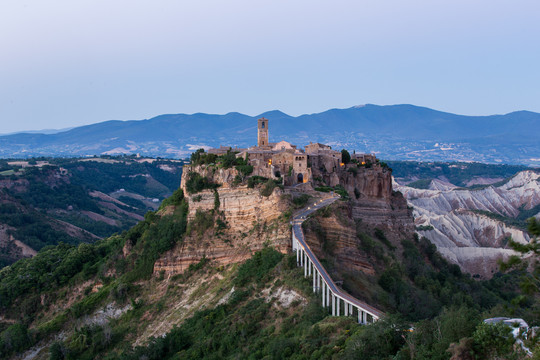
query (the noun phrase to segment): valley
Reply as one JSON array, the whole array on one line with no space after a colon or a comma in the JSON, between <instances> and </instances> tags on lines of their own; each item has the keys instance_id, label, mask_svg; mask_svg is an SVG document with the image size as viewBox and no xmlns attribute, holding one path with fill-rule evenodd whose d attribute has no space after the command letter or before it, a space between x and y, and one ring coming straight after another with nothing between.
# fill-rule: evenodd
<instances>
[{"instance_id":1,"label":"valley","mask_svg":"<svg viewBox=\"0 0 540 360\"><path fill-rule=\"evenodd\" d=\"M144 214L150 210L156 210L163 199L171 194L178 187L182 166L182 161L148 159L132 157L113 157L99 158L72 159L10 160L0 161L1 174L0 179L0 266L5 266L22 257L31 256L44 247L62 242L75 245L84 242L94 242L99 239L128 229L143 219Z\"/></svg>"}]
</instances>

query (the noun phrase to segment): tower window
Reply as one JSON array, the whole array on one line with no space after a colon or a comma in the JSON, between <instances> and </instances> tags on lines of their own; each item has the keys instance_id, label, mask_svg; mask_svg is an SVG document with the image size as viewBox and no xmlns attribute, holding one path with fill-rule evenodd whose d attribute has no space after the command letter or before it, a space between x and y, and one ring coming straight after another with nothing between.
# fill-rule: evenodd
<instances>
[{"instance_id":1,"label":"tower window","mask_svg":"<svg viewBox=\"0 0 540 360\"><path fill-rule=\"evenodd\" d=\"M265 129L265 123L263 122L261 124L263 129L264 127Z\"/></svg>"}]
</instances>

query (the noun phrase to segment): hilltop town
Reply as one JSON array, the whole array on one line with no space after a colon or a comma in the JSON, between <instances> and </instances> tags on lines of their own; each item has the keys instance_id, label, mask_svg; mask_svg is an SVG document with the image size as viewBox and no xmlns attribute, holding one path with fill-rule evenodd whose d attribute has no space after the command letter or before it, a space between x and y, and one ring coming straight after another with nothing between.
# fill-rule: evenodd
<instances>
[{"instance_id":1,"label":"hilltop town","mask_svg":"<svg viewBox=\"0 0 540 360\"><path fill-rule=\"evenodd\" d=\"M176 274L180 273L203 258L225 264L237 262L248 258L255 252L270 244L283 253L287 253L291 248L291 232L289 220L296 210L327 197L324 193L333 192L341 195L342 205L338 206L341 220L330 217L320 220L320 231L330 231L326 241L313 237L313 232L307 232L307 242L313 245L315 255L324 257L324 248L331 243L336 261L368 274L374 273L374 269L365 253L356 246L351 246L358 231L373 233L377 228L390 241L412 236L414 229L411 212L401 194L392 191L391 169L373 155L334 150L330 146L318 143L310 143L302 149L286 141L269 142L269 120L261 117L257 122L257 145L247 148L237 148L223 146L205 151L201 149L192 154L190 166L185 164L182 175L181 185L188 207L188 217L192 222L191 228L181 247L175 248L164 254L155 264L154 273Z\"/></svg>"},{"instance_id":2,"label":"hilltop town","mask_svg":"<svg viewBox=\"0 0 540 360\"><path fill-rule=\"evenodd\" d=\"M375 156L370 154L349 154L346 150L340 151L335 150L329 145L311 142L302 149L286 141L269 142L269 120L263 117L257 120L257 145L247 148L233 148L229 146L223 146L209 150L208 154L219 156L234 153L236 158L243 159L247 165L252 167L252 175L282 181L283 186L296 186L300 184L320 185L324 184L333 187L340 184L339 173L351 168L346 164L352 164L353 166L378 167L382 165Z\"/></svg>"}]
</instances>

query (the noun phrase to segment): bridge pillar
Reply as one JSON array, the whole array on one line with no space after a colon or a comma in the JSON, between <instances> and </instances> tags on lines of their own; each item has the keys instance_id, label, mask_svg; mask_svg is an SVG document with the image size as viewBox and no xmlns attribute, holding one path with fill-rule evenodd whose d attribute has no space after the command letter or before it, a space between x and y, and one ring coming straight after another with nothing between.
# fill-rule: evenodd
<instances>
[{"instance_id":1,"label":"bridge pillar","mask_svg":"<svg viewBox=\"0 0 540 360\"><path fill-rule=\"evenodd\" d=\"M340 298L337 298L337 312L336 316L340 316L340 302L341 302Z\"/></svg>"},{"instance_id":2,"label":"bridge pillar","mask_svg":"<svg viewBox=\"0 0 540 360\"><path fill-rule=\"evenodd\" d=\"M331 310L332 316L335 316L335 309L336 303L335 299L336 301L334 294L331 294L332 302L332 308Z\"/></svg>"},{"instance_id":3,"label":"bridge pillar","mask_svg":"<svg viewBox=\"0 0 540 360\"><path fill-rule=\"evenodd\" d=\"M358 323L362 324L360 323L362 323L361 320L362 322L362 317L360 308L357 307L358 319Z\"/></svg>"},{"instance_id":4,"label":"bridge pillar","mask_svg":"<svg viewBox=\"0 0 540 360\"><path fill-rule=\"evenodd\" d=\"M305 260L307 260L307 256L305 252L303 253L304 259L303 263L304 271L304 276L306 277L309 275L307 274L309 263Z\"/></svg>"},{"instance_id":5,"label":"bridge pillar","mask_svg":"<svg viewBox=\"0 0 540 360\"><path fill-rule=\"evenodd\" d=\"M322 286L321 292L322 294L322 304L323 308L326 308L326 302L325 304L326 297L325 288L325 284L323 281Z\"/></svg>"},{"instance_id":6,"label":"bridge pillar","mask_svg":"<svg viewBox=\"0 0 540 360\"><path fill-rule=\"evenodd\" d=\"M300 251L297 247L296 252L296 256L297 266L300 266Z\"/></svg>"},{"instance_id":7,"label":"bridge pillar","mask_svg":"<svg viewBox=\"0 0 540 360\"><path fill-rule=\"evenodd\" d=\"M316 269L313 269L313 292L316 293L316 281L317 273ZM312 265L313 268L313 263L311 263Z\"/></svg>"},{"instance_id":8,"label":"bridge pillar","mask_svg":"<svg viewBox=\"0 0 540 360\"><path fill-rule=\"evenodd\" d=\"M326 294L327 298L327 306L330 306L330 289L328 285L328 283L326 288L327 292Z\"/></svg>"},{"instance_id":9,"label":"bridge pillar","mask_svg":"<svg viewBox=\"0 0 540 360\"><path fill-rule=\"evenodd\" d=\"M308 256L308 275L312 276L310 275L312 275L312 270L313 264L309 258Z\"/></svg>"},{"instance_id":10,"label":"bridge pillar","mask_svg":"<svg viewBox=\"0 0 540 360\"><path fill-rule=\"evenodd\" d=\"M349 307L347 302L345 300L344 302L344 316L347 317L348 315L348 309Z\"/></svg>"},{"instance_id":11,"label":"bridge pillar","mask_svg":"<svg viewBox=\"0 0 540 360\"><path fill-rule=\"evenodd\" d=\"M321 291L321 275L318 271L317 276L317 287L318 291Z\"/></svg>"}]
</instances>

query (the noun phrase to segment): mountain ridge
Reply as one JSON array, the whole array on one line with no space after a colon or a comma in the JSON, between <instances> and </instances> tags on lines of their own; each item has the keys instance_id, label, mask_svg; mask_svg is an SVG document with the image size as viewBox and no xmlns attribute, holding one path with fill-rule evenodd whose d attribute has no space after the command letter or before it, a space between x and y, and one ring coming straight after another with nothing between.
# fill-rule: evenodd
<instances>
[{"instance_id":1,"label":"mountain ridge","mask_svg":"<svg viewBox=\"0 0 540 360\"><path fill-rule=\"evenodd\" d=\"M284 140L303 146L310 141L328 143L339 149L344 148L366 153L376 153L380 158L400 160L457 161L471 161L495 163L514 163L540 166L540 146L537 140L540 136L540 114L523 110L501 115L469 116L454 114L408 104L382 106L368 104L361 107L353 107L342 109L330 109L319 113L291 116L279 110L266 111L257 116L251 116L235 112L224 114L165 114L142 120L111 120L78 127L54 134L24 133L0 136L0 157L75 156L110 154L140 153L146 156L187 157L193 146L217 147L223 145L245 147L256 143L255 122L260 116L270 119L270 141Z\"/></svg>"}]
</instances>

